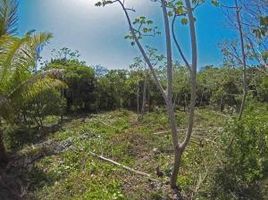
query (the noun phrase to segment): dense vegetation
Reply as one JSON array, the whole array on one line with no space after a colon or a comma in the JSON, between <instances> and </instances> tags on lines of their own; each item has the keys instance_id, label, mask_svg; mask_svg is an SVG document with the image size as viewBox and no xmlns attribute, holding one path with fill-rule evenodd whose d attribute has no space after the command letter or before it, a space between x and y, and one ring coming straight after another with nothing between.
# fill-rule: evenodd
<instances>
[{"instance_id":1,"label":"dense vegetation","mask_svg":"<svg viewBox=\"0 0 268 200\"><path fill-rule=\"evenodd\" d=\"M0 173L0 199L6 200L19 199L221 199L268 199L268 91L267 50L261 46L267 41L267 16L259 16L253 30L249 27L243 29L250 36L243 38L247 44L237 51L237 45L223 43L222 50L225 60L223 66L204 66L197 71L194 65L185 60L185 64L170 62L171 54L163 55L153 48L146 47L144 52L140 42L145 33L153 31L147 27L142 31L134 29L130 23L130 34L125 38L131 40L131 44L139 47L143 57L136 57L128 68L121 70L110 70L100 66L90 66L81 60L79 52L64 48L51 52L52 59L40 64L40 52L53 35L46 33L37 33L32 31L21 37L16 36L17 22L17 0L0 0ZM168 13L163 9L164 16L173 18L184 16L181 20L183 25L194 25L192 12L185 10L181 1L167 1L161 0L163 8L171 9ZM135 19L134 24L146 25L150 26L153 22L145 17ZM177 135L179 141L184 141L183 132L189 140L177 148L172 142ZM236 10L238 25L247 17L247 10L243 16L240 9ZM121 1L100 1L96 6L104 6ZM178 174L176 174L176 155L179 151ZM172 130L172 120L174 120L176 130ZM220 2L212 1L213 5L220 6ZM255 47L262 53L256 56ZM203 1L192 1L199 6ZM122 3L122 8L127 13L128 9ZM242 26L237 30L242 33ZM241 59L237 54L241 53Z\"/></svg>"}]
</instances>

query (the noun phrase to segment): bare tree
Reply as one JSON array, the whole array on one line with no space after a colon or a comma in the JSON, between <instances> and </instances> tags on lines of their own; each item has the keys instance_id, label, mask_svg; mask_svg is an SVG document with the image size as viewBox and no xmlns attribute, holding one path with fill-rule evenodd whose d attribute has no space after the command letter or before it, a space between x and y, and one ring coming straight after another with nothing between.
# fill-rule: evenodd
<instances>
[{"instance_id":1,"label":"bare tree","mask_svg":"<svg viewBox=\"0 0 268 200\"><path fill-rule=\"evenodd\" d=\"M243 95L241 104L239 114L239 121L242 117L245 105L247 95L248 91L247 86L247 76L246 72L247 68L246 54L245 49L245 44L243 34L244 36L243 29L241 19L241 7L239 7L238 0L233 0L235 1L236 13L236 18L239 34L241 48L242 56L243 75Z\"/></svg>"},{"instance_id":2,"label":"bare tree","mask_svg":"<svg viewBox=\"0 0 268 200\"><path fill-rule=\"evenodd\" d=\"M267 31L260 30L259 21L264 14L268 9L264 7L268 5L267 0L233 0L233 5L228 5L220 4L226 11L225 13L227 18L232 25L238 33L239 43L240 43L238 48L233 42L223 47L223 50L228 57L236 63L242 67L243 92L242 99L239 112L239 120L242 118L248 92L247 67L249 59L257 61L261 65L260 70L264 65L264 68L267 64L260 53L261 49L265 51L266 48L263 41L265 41L267 37Z\"/></svg>"},{"instance_id":3,"label":"bare tree","mask_svg":"<svg viewBox=\"0 0 268 200\"><path fill-rule=\"evenodd\" d=\"M243 25L241 19L241 9L242 9L239 5L238 0L234 0L234 4L233 6L225 5L220 5L224 8L228 10L226 16L230 21L232 25L234 25L235 29L238 31L239 35L240 46L241 54L240 56L240 53L236 46L233 42L229 45L231 46L226 46L226 45L222 47L222 50L227 57L231 57L231 59L235 64L237 60L238 65L242 66L242 70L243 90L242 100L241 102L239 112L239 120L241 120L243 113L246 101L247 93L248 93L247 84L247 54L245 48L245 40L244 36ZM229 13L229 9L230 10L234 11L235 15L233 16Z\"/></svg>"},{"instance_id":4,"label":"bare tree","mask_svg":"<svg viewBox=\"0 0 268 200\"><path fill-rule=\"evenodd\" d=\"M130 68L135 70L138 74L137 83L136 99L137 105L137 113L140 114L139 118L142 119L144 115L146 110L146 106L149 102L148 97L149 99L149 92L146 91L149 89L149 81L150 75L147 68L147 65L143 58L139 57L135 57L134 59L134 63L130 65ZM158 55L157 53L157 49L152 48L148 46L147 48L148 52L148 56L153 66L154 67L161 63L165 57L162 55ZM142 101L140 104L140 92L142 92ZM142 89L141 91L140 84L142 81ZM141 107L140 109L140 105L141 103Z\"/></svg>"},{"instance_id":5,"label":"bare tree","mask_svg":"<svg viewBox=\"0 0 268 200\"><path fill-rule=\"evenodd\" d=\"M190 74L191 90L191 100L189 112L188 124L188 128L185 134L184 138L180 143L179 138L179 133L176 121L175 114L175 109L173 105L173 65L172 42L171 28L170 24L169 15L169 10L171 6L169 1L163 0L159 0L162 10L164 24L164 28L166 45L166 65L167 85L165 90L159 79L152 63L145 49L140 40L144 34L141 31L142 24L136 29L132 23L129 13L136 10L126 7L124 0L117 0L109 1L103 0L95 5L100 6L104 6L108 4L118 3L121 7L124 13L128 23L130 34L129 38L133 40L133 44L136 44L145 61L151 72L153 78L156 84L164 99L168 116L174 150L174 162L172 174L170 180L170 184L172 189L177 189L177 179L181 163L181 160L183 153L188 145L191 137L194 123L194 114L196 98L196 83L197 61L197 46L195 26L195 19L193 15L193 8L190 0L185 0L183 7L189 23L190 34L192 51L192 61L191 65L187 60L187 65L189 69ZM141 19L144 21L144 17ZM141 22L138 19L137 22Z\"/></svg>"}]
</instances>

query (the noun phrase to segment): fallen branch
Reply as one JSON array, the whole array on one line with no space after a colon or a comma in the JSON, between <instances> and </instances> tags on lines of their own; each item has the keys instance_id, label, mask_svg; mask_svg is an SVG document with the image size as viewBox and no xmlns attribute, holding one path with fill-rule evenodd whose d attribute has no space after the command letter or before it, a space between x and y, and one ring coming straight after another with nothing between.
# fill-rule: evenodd
<instances>
[{"instance_id":1,"label":"fallen branch","mask_svg":"<svg viewBox=\"0 0 268 200\"><path fill-rule=\"evenodd\" d=\"M141 171L139 171L124 165L117 162L108 158L106 158L100 155L97 155L96 153L89 151L89 154L100 159L105 161L108 162L112 163L112 164L120 167L131 172L139 175L148 177L148 179L152 181L159 182L160 180L153 178L152 179L152 175L149 174Z\"/></svg>"},{"instance_id":2,"label":"fallen branch","mask_svg":"<svg viewBox=\"0 0 268 200\"><path fill-rule=\"evenodd\" d=\"M159 132L153 133L153 135L158 135L166 133L169 133L171 131L161 131Z\"/></svg>"},{"instance_id":3,"label":"fallen branch","mask_svg":"<svg viewBox=\"0 0 268 200\"><path fill-rule=\"evenodd\" d=\"M204 132L210 130L218 130L222 128L223 127L208 127L206 128L193 128L193 131L197 132L196 131ZM167 130L166 130L164 131L163 131L152 133L154 135L159 135L171 132ZM178 130L180 131L187 131L187 129L185 128L181 129Z\"/></svg>"}]
</instances>

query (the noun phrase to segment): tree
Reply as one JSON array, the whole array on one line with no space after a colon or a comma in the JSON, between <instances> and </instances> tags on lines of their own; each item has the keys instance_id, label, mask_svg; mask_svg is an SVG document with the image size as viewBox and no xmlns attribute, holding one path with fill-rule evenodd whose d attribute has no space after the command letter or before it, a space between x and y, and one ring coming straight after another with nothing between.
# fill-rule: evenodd
<instances>
[{"instance_id":1,"label":"tree","mask_svg":"<svg viewBox=\"0 0 268 200\"><path fill-rule=\"evenodd\" d=\"M174 106L179 105L183 106L183 109L185 113L189 104L191 93L190 95L191 90L189 84L189 72L187 68L180 66L176 66L174 70L174 93L175 97L174 98Z\"/></svg>"},{"instance_id":2,"label":"tree","mask_svg":"<svg viewBox=\"0 0 268 200\"><path fill-rule=\"evenodd\" d=\"M266 71L263 67L268 66L263 56L267 51L267 47L265 47L265 42L267 39L267 26L265 26L265 19L264 14L267 13L267 2L264 0L257 0L255 1L251 0L247 1L241 0L233 0L233 6L225 5L222 3L218 5L220 5L227 10L226 16L229 20L239 35L239 49L233 42L223 47L224 54L234 62L234 64L237 64L242 67L243 87L243 92L242 99L240 107L239 115L239 119L241 119L244 111L246 100L248 92L248 77L247 71L249 60L252 60L260 64L260 69L266 73ZM229 10L234 11L230 13ZM263 51L263 53L260 52Z\"/></svg>"},{"instance_id":3,"label":"tree","mask_svg":"<svg viewBox=\"0 0 268 200\"><path fill-rule=\"evenodd\" d=\"M57 79L62 74L58 71L50 71L40 74L33 74L34 68L36 63L37 49L45 44L52 37L51 34L45 33L36 34L28 33L21 38L13 36L12 35L16 33L17 17L17 1L9 0L0 0L0 44L1 48L0 55L0 120L1 124L3 119L9 123L14 123L15 117L17 112L21 107L25 101L36 96L41 92L49 88L64 87L64 83ZM7 157L3 139L2 126L0 132L0 163L7 161Z\"/></svg>"},{"instance_id":4,"label":"tree","mask_svg":"<svg viewBox=\"0 0 268 200\"><path fill-rule=\"evenodd\" d=\"M37 127L42 129L43 125L43 121L45 117L53 115L56 116L62 116L65 110L66 104L64 97L62 97L61 93L58 89L52 88L48 88L50 89L44 90L41 93L34 97L26 101L19 112L21 115L21 117L18 113L18 120L19 122L23 122L23 125L28 125L29 128L32 124L39 126Z\"/></svg>"},{"instance_id":5,"label":"tree","mask_svg":"<svg viewBox=\"0 0 268 200\"><path fill-rule=\"evenodd\" d=\"M129 94L131 93L129 86L128 88L127 80L128 72L125 70L111 70L104 76L99 78L97 84L97 105L98 109L103 110L121 109L121 108L125 107L128 103Z\"/></svg>"},{"instance_id":6,"label":"tree","mask_svg":"<svg viewBox=\"0 0 268 200\"><path fill-rule=\"evenodd\" d=\"M145 61L140 57L135 57L134 59L134 63L130 65L130 68L136 71L136 75L137 75L136 79L137 85L137 92L136 90L137 98L137 113L139 113L141 118L142 118L145 113L146 105L147 104L149 103L147 97L149 94L147 95L149 89L150 75L148 70L147 67L146 61ZM147 46L148 56L153 65L154 69L159 63L161 63L165 57L162 55L158 55L157 53L157 49L151 48ZM140 108L140 92L142 92L142 97L141 110ZM140 86L142 82L142 89Z\"/></svg>"},{"instance_id":7,"label":"tree","mask_svg":"<svg viewBox=\"0 0 268 200\"><path fill-rule=\"evenodd\" d=\"M52 63L54 59L55 60L65 63L63 62L71 60L75 61L78 61L84 64L86 62L83 62L79 61L80 54L78 50L76 50L74 51L69 48L65 47L64 47L60 49L59 50L55 49L52 50Z\"/></svg>"},{"instance_id":8,"label":"tree","mask_svg":"<svg viewBox=\"0 0 268 200\"><path fill-rule=\"evenodd\" d=\"M66 100L67 104L67 112L74 111L90 111L95 110L94 105L96 101L95 93L96 83L95 74L93 69L77 59L62 59L52 59L50 63L47 63L43 69L46 70L56 69L57 70L63 70L64 77L64 81L65 81L68 87L63 90L62 94Z\"/></svg>"},{"instance_id":9,"label":"tree","mask_svg":"<svg viewBox=\"0 0 268 200\"><path fill-rule=\"evenodd\" d=\"M197 62L197 46L195 26L195 19L193 15L193 8L190 0L184 0L185 6L184 6L182 1L178 1L175 5L171 2L164 0L159 1L162 9L164 25L164 32L166 44L166 65L167 85L165 90L158 77L149 56L141 42L142 36L155 35L156 32L155 28L149 27L154 23L145 17L136 18L133 24L130 17L129 12L134 10L126 7L125 1L118 0L110 1L103 0L95 5L99 6L105 6L109 4L118 3L121 7L124 13L128 23L130 34L126 37L132 40L132 44L137 46L151 72L153 78L165 102L172 138L174 150L174 162L173 169L170 181L170 184L173 189L177 189L177 179L181 162L182 155L189 143L192 133L194 118L194 114L196 99L196 84ZM191 97L189 113L188 126L187 132L183 141L179 141L179 134L175 117L175 109L173 105L173 74L174 68L172 50L172 38L170 26L169 15L178 10L178 9L182 9L184 15L187 15L187 22L189 21L192 55L192 61L190 65L187 60L190 75L191 89ZM137 28L134 27L138 24ZM196 1L199 5L199 1Z\"/></svg>"}]
</instances>

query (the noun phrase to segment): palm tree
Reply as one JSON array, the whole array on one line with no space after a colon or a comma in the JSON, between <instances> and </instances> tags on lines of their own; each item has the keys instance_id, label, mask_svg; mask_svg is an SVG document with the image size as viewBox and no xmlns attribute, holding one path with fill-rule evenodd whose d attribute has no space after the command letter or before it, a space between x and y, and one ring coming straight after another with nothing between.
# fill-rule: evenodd
<instances>
[{"instance_id":1,"label":"palm tree","mask_svg":"<svg viewBox=\"0 0 268 200\"><path fill-rule=\"evenodd\" d=\"M17 10L18 4L16 0L0 0L0 126L3 119L6 123L14 123L16 113L25 101L36 96L43 91L52 88L58 87L60 88L66 85L58 79L61 74L59 71L50 71L42 73L33 73L35 67L39 49L47 43L49 39L51 39L52 35L48 33L44 33L34 34L29 32L24 36L20 38L15 36L17 28ZM3 161L7 161L7 157L3 139L3 133L0 127L0 165Z\"/></svg>"}]
</instances>

